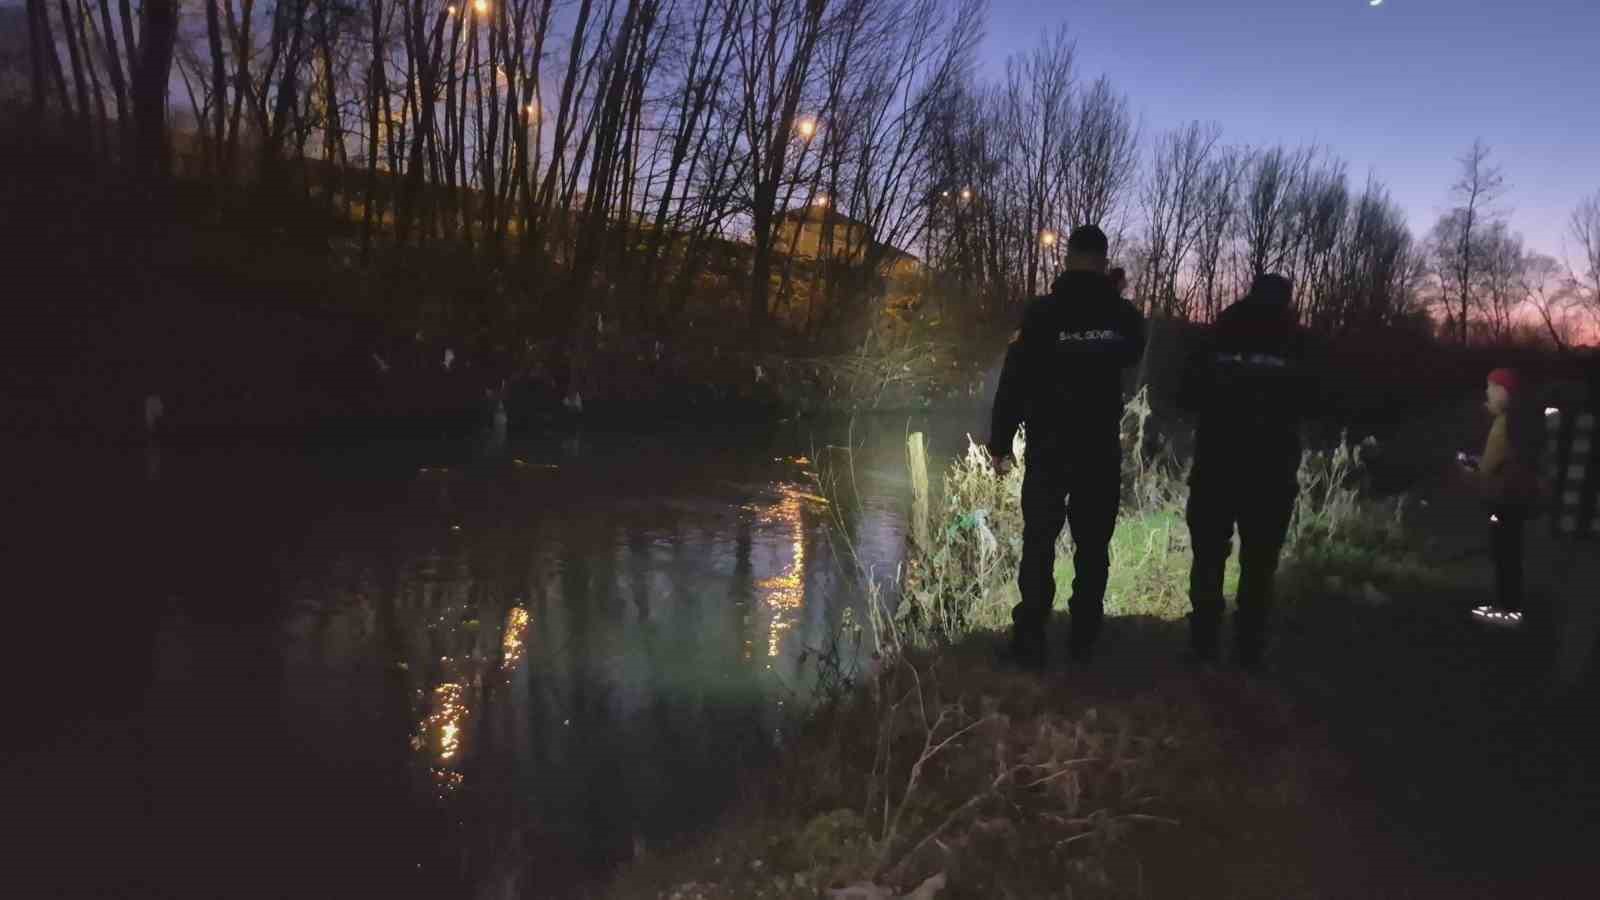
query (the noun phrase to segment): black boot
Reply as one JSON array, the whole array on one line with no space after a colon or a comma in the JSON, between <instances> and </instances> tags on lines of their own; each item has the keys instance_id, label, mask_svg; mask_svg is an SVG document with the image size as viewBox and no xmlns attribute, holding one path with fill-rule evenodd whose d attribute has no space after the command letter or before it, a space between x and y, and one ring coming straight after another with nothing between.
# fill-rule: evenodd
<instances>
[{"instance_id":1,"label":"black boot","mask_svg":"<svg viewBox=\"0 0 1600 900\"><path fill-rule=\"evenodd\" d=\"M1043 628L1025 628L1014 626L1010 640L1001 654L1001 662L1030 671L1041 671L1048 667L1049 647Z\"/></svg>"},{"instance_id":2,"label":"black boot","mask_svg":"<svg viewBox=\"0 0 1600 900\"><path fill-rule=\"evenodd\" d=\"M1068 642L1068 655L1071 662L1082 665L1090 662L1101 630L1102 617L1091 614L1074 614L1071 621Z\"/></svg>"},{"instance_id":3,"label":"black boot","mask_svg":"<svg viewBox=\"0 0 1600 900\"><path fill-rule=\"evenodd\" d=\"M1265 624L1264 617L1257 615L1236 614L1235 621L1234 650L1234 659L1237 666L1248 673L1257 673L1262 670L1265 647Z\"/></svg>"},{"instance_id":4,"label":"black boot","mask_svg":"<svg viewBox=\"0 0 1600 900\"><path fill-rule=\"evenodd\" d=\"M1189 617L1190 623L1190 640L1187 661L1195 666L1210 666L1216 663L1218 655L1220 628L1219 616L1192 612Z\"/></svg>"}]
</instances>

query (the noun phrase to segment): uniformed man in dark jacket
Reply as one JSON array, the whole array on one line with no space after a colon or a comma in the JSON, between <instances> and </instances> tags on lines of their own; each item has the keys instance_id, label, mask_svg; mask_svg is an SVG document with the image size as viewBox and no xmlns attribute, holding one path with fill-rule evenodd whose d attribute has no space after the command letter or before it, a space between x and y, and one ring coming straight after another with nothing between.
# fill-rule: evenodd
<instances>
[{"instance_id":1,"label":"uniformed man in dark jacket","mask_svg":"<svg viewBox=\"0 0 1600 900\"><path fill-rule=\"evenodd\" d=\"M1019 576L1020 602L1013 610L1011 658L1024 665L1041 668L1048 660L1046 627L1054 601L1054 547L1064 524L1069 522L1076 550L1068 652L1076 660L1087 660L1100 630L1109 568L1109 546L1120 507L1122 372L1137 362L1144 348L1144 318L1117 294L1106 275L1108 239L1098 227L1086 224L1070 234L1065 271L1056 279L1050 294L1030 301L1008 349L994 403L989 452L1002 470L1009 465L1013 438L1021 424L1027 425L1027 462L1022 493L1024 540Z\"/></svg>"},{"instance_id":2,"label":"uniformed man in dark jacket","mask_svg":"<svg viewBox=\"0 0 1600 900\"><path fill-rule=\"evenodd\" d=\"M1233 649L1237 663L1249 670L1261 664L1277 566L1297 500L1302 419L1315 394L1305 364L1304 339L1291 305L1292 284L1281 275L1259 275L1247 296L1219 315L1209 342L1192 357L1179 393L1179 407L1198 418L1187 515L1192 548L1190 639L1193 659L1203 663L1216 660L1224 606L1223 580L1236 525L1239 533L1241 577L1238 590Z\"/></svg>"}]
</instances>

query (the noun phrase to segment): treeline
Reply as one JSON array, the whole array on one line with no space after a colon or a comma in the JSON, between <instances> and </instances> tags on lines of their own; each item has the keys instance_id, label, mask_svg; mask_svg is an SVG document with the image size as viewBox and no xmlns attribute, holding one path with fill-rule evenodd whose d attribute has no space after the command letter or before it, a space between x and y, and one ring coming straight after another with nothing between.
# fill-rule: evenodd
<instances>
[{"instance_id":1,"label":"treeline","mask_svg":"<svg viewBox=\"0 0 1600 900\"><path fill-rule=\"evenodd\" d=\"M959 85L945 110L934 157L944 183L959 186L937 196L928 245L945 289L1004 301L1043 289L1062 261L1065 234L1078 222L1100 222L1114 235L1113 255L1129 269L1131 289L1152 315L1206 321L1243 292L1255 274L1274 270L1292 276L1307 324L1330 333L1418 318L1427 257L1408 230L1402 213L1375 179L1352 191L1343 162L1313 148L1250 148L1224 145L1219 126L1196 123L1148 138L1143 149L1126 101L1104 79L1080 86L1075 83L1072 46L1060 35L1033 54L1010 64L1004 83L988 86Z\"/></svg>"},{"instance_id":2,"label":"treeline","mask_svg":"<svg viewBox=\"0 0 1600 900\"><path fill-rule=\"evenodd\" d=\"M362 260L391 247L451 246L518 269L516 300L550 331L572 330L595 315L641 332L669 329L719 281L718 297L736 298L741 327L758 341L799 291L826 294L826 310L870 309L901 249L926 261L924 292L951 314L1008 318L1015 303L1049 285L1074 224L1097 221L1111 232L1134 293L1152 314L1205 321L1266 270L1290 275L1307 325L1331 336L1401 325L1427 331L1438 314L1453 336L1509 338L1531 307L1554 340L1570 344L1600 320L1598 197L1574 214L1572 231L1589 258L1575 267L1528 252L1488 207L1500 185L1480 145L1464 161L1457 203L1425 241L1416 237L1378 179L1351 180L1345 163L1322 149L1230 145L1219 126L1195 122L1167 133L1143 134L1113 83L1081 75L1064 28L1008 62L1002 78L985 82L973 66L987 11L983 0L207 0L181 7L173 0L66 0L26 0L26 54L6 53L0 88L43 129L58 129L153 181L165 176L178 142L186 173L216 187L220 204L244 186L278 193L291 186L356 226ZM784 211L820 206L867 225L871 241L821 215L821 259L799 271L785 244Z\"/></svg>"}]
</instances>

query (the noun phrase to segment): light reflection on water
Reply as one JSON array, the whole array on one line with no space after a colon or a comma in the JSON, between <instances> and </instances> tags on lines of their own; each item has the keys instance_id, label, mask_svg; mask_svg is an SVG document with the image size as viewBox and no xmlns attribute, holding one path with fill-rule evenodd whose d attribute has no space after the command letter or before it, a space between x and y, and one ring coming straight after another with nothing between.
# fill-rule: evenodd
<instances>
[{"instance_id":1,"label":"light reflection on water","mask_svg":"<svg viewBox=\"0 0 1600 900\"><path fill-rule=\"evenodd\" d=\"M289 613L280 624L282 729L336 769L372 767L393 756L412 771L418 810L431 810L443 833L438 858L414 863L476 889L488 872L514 880L522 893L558 893L636 852L711 820L734 801L733 772L765 752L782 712L780 685L804 690L800 651L823 645L854 596L825 532L831 513L809 474L818 464L799 454L729 452L705 462L699 449L675 454L624 446L601 460L563 459L558 471L535 446L512 450L522 463L408 466L405 477L377 498L333 507L308 527L284 573ZM876 458L862 455L862 511L853 529L860 552L891 569L903 536L899 474L903 452L898 427ZM586 439L586 451L604 455L604 443Z\"/></svg>"},{"instance_id":2,"label":"light reflection on water","mask_svg":"<svg viewBox=\"0 0 1600 900\"><path fill-rule=\"evenodd\" d=\"M781 485L777 487L782 499L761 512L761 521L787 527L791 541L789 564L781 574L757 582L756 586L769 608L770 622L767 655L771 658L778 657L782 634L793 626L796 613L803 605L806 569L805 534L801 513L805 495L791 485Z\"/></svg>"}]
</instances>

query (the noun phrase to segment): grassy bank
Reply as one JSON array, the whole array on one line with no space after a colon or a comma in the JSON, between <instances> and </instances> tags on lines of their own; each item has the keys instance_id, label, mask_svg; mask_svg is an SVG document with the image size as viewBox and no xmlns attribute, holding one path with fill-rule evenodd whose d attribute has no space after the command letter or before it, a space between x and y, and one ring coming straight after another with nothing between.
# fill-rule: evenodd
<instances>
[{"instance_id":1,"label":"grassy bank","mask_svg":"<svg viewBox=\"0 0 1600 900\"><path fill-rule=\"evenodd\" d=\"M1184 638L1189 567L1183 466L1166 452L1146 454L1149 407L1137 396L1125 410L1125 508L1113 546L1105 649L1091 669L1034 676L997 669L992 652L1008 622L1020 545L1022 466L998 478L981 448L970 446L924 494L917 440L911 442L913 526L905 564L894 576L862 571L871 619L815 654L820 691L772 769L750 774L746 803L723 828L694 845L648 857L624 872L611 894L620 897L1245 897L1366 896L1402 862L1372 857L1368 870L1343 861L1373 851L1340 823L1361 813L1344 761L1330 750L1320 719L1299 711L1284 685L1223 672L1197 676L1177 663ZM1398 592L1443 589L1405 528L1404 502L1364 496L1362 459L1372 446L1344 444L1304 455L1301 496L1286 556L1280 607L1287 631L1311 607L1377 608ZM847 457L820 477L836 508L852 503ZM1062 536L1058 604L1071 593L1070 535ZM873 664L860 672L849 665L851 641L873 641ZM834 530L850 546L847 517Z\"/></svg>"},{"instance_id":2,"label":"grassy bank","mask_svg":"<svg viewBox=\"0 0 1600 900\"><path fill-rule=\"evenodd\" d=\"M939 649L901 655L811 718L775 768L752 777L747 803L726 826L690 848L646 857L623 874L610 893L618 897L941 897L1304 896L1319 883L1353 885L1331 862L1353 847L1324 822L1300 814L1336 795L1344 775L1313 723L1297 720L1280 692L1224 674L1198 680L1172 663L1162 648L1175 646L1177 626L1149 619L1121 618L1109 626L1110 664L1089 672L1037 677L995 670L986 636L978 635Z\"/></svg>"},{"instance_id":3,"label":"grassy bank","mask_svg":"<svg viewBox=\"0 0 1600 900\"><path fill-rule=\"evenodd\" d=\"M1015 574L1022 547L1021 489L1025 471L1025 435L1019 435L1013 448L1019 464L998 478L985 451L973 442L944 474L938 497L913 505L912 538L904 568L895 583L873 584L873 588L895 598L892 615L877 627L909 645L928 646L960 639L972 631L1007 628L1016 598ZM1372 584L1425 577L1405 536L1405 497L1380 501L1366 493L1364 456L1377 448L1371 439L1356 445L1342 438L1336 446L1304 453L1298 473L1301 488L1285 552L1285 580L1291 585L1335 576L1362 588ZM1148 616L1167 621L1181 620L1188 612L1188 577L1192 559L1185 516L1187 500L1186 467L1171 448L1179 442L1152 439L1152 411L1142 392L1127 403L1122 424L1124 458L1122 511L1111 548L1112 564L1106 602L1108 616ZM1064 609L1072 574L1072 540L1067 528L1057 546L1058 609ZM914 447L910 459L913 484L929 482ZM844 481L836 477L824 486L851 503ZM1237 554L1229 567L1225 589L1230 595L1237 586ZM848 542L847 522L836 523Z\"/></svg>"}]
</instances>

